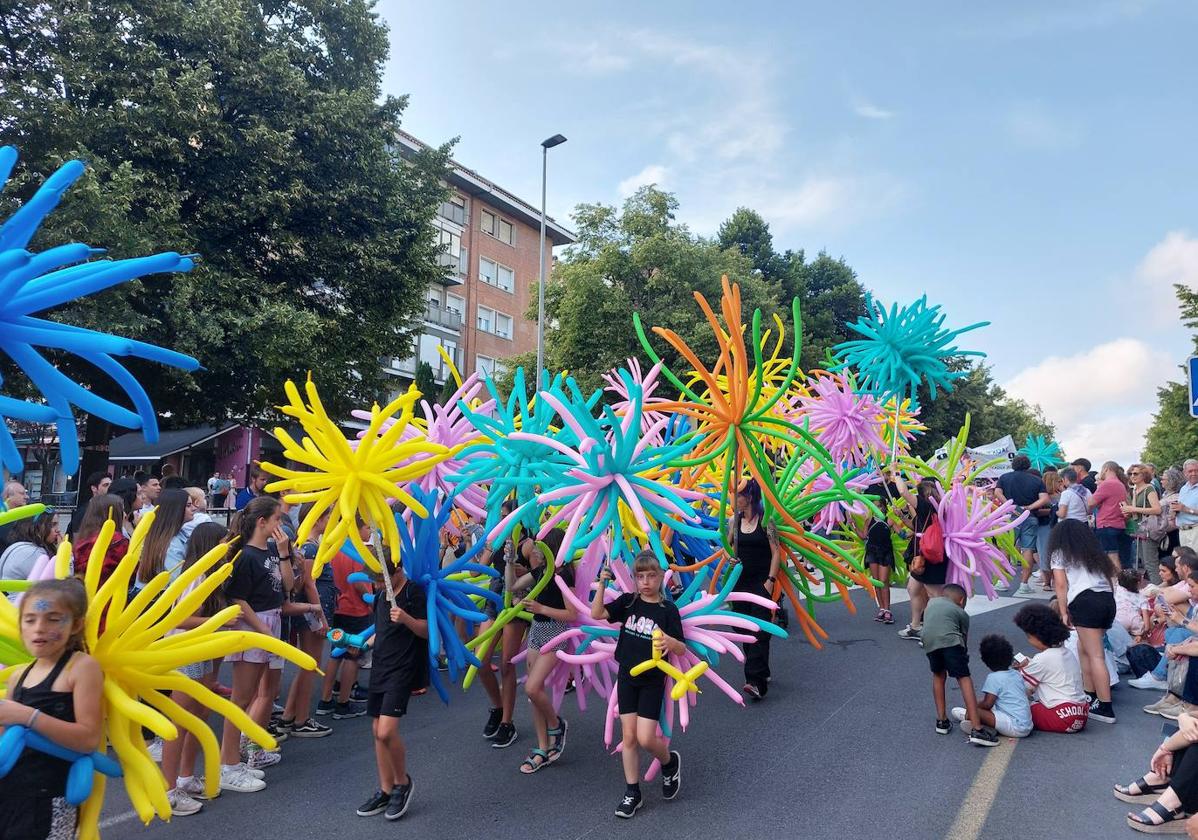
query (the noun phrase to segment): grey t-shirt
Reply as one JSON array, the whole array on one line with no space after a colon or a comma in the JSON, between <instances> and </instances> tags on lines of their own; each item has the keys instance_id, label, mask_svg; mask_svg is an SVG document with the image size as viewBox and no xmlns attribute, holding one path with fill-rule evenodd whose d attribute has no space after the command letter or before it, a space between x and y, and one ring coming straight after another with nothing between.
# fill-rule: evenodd
<instances>
[{"instance_id":1,"label":"grey t-shirt","mask_svg":"<svg viewBox=\"0 0 1198 840\"><path fill-rule=\"evenodd\" d=\"M38 560L47 554L45 550L33 543L22 541L10 545L0 556L0 579L13 580L27 580ZM20 593L13 593L9 600L13 599Z\"/></svg>"},{"instance_id":2,"label":"grey t-shirt","mask_svg":"<svg viewBox=\"0 0 1198 840\"><path fill-rule=\"evenodd\" d=\"M1088 521L1089 517L1086 500L1091 494L1086 488L1080 485L1072 485L1061 493L1060 504L1066 507L1066 518L1084 522Z\"/></svg>"},{"instance_id":3,"label":"grey t-shirt","mask_svg":"<svg viewBox=\"0 0 1198 840\"><path fill-rule=\"evenodd\" d=\"M930 600L924 614L924 620L921 635L921 639L925 653L956 646L966 647L970 619L965 610L946 597L935 597Z\"/></svg>"}]
</instances>

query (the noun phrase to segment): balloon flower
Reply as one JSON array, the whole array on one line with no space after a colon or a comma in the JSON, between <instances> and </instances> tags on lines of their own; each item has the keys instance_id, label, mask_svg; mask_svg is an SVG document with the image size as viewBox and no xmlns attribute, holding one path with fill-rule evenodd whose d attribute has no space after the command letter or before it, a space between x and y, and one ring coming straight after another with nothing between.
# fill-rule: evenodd
<instances>
[{"instance_id":1,"label":"balloon flower","mask_svg":"<svg viewBox=\"0 0 1198 840\"><path fill-rule=\"evenodd\" d=\"M405 488L454 453L450 448L417 435L404 442L401 437L413 419L414 404L421 394L414 386L381 409L375 404L370 413L370 424L360 441L348 441L326 412L310 377L306 384L307 405L290 379L285 386L289 402L279 410L298 421L306 434L302 446L280 427L273 433L284 446L284 457L309 468L303 472L263 462L262 469L280 478L267 486L267 492L284 491L286 500L292 504L313 503L312 508L299 526L297 540L306 541L317 521L328 511L329 520L312 568L315 577L348 537L361 556L377 570L377 560L361 539L356 522L357 516L382 528L393 566L399 564L400 538L389 505L395 499L422 517L429 513ZM383 425L389 419L393 422L384 432Z\"/></svg>"},{"instance_id":2,"label":"balloon flower","mask_svg":"<svg viewBox=\"0 0 1198 840\"><path fill-rule=\"evenodd\" d=\"M974 578L978 579L991 601L998 596L993 582L998 580L1007 581L1014 571L1003 552L991 542L1000 535L1011 531L1030 514L1026 511L1014 517L1014 504L1008 501L996 507L990 503L979 489L955 484L936 504L938 515L943 531L946 562L950 563L947 576L947 582L960 584L967 592L972 595Z\"/></svg>"},{"instance_id":3,"label":"balloon flower","mask_svg":"<svg viewBox=\"0 0 1198 840\"><path fill-rule=\"evenodd\" d=\"M255 648L270 651L307 670L316 669L315 660L278 639L253 632L219 630L240 614L240 607L231 606L210 617L196 628L174 633L232 573L232 563L223 562L230 547L222 543L172 580L168 571L155 576L132 600L127 599L130 582L140 563L143 544L155 516L153 510L141 519L130 541L129 550L108 579L100 584L102 562L117 527L111 520L104 524L93 548L84 579L88 603L84 632L87 648L104 674L102 707L105 733L98 753L105 754L110 745L123 770L125 788L133 808L146 824L155 816L168 821L172 813L161 771L149 754L142 728L168 740L178 737L180 727L194 735L202 748L208 796L216 796L219 789L219 746L211 727L172 701L170 692L180 691L237 725L249 738L269 749L275 746L274 739L238 707L176 670L182 666ZM79 837L88 840L99 837L98 820L104 797L104 775L95 774L93 787L79 813ZM5 599L0 599L0 638L19 644L18 611ZM70 545L66 543L60 554L70 557Z\"/></svg>"},{"instance_id":4,"label":"balloon flower","mask_svg":"<svg viewBox=\"0 0 1198 840\"><path fill-rule=\"evenodd\" d=\"M37 317L41 313L139 277L157 273L190 271L193 258L172 252L124 260L92 260L104 252L81 243L61 245L36 254L27 250L28 244L69 187L85 172L84 164L76 160L64 164L0 228L0 352L9 357L39 391L45 405L0 396L0 416L30 422L56 424L64 469L72 474L78 470L80 453L73 410L76 406L115 425L143 431L147 442L158 439L157 417L146 391L116 357L137 357L192 372L200 367L197 359L150 344ZM47 349L73 355L107 375L133 404L134 412L69 378L42 354ZM0 460L10 472L20 473L25 465L5 424L0 421ZM6 184L18 157L15 147L0 147L0 186Z\"/></svg>"},{"instance_id":5,"label":"balloon flower","mask_svg":"<svg viewBox=\"0 0 1198 840\"><path fill-rule=\"evenodd\" d=\"M837 463L858 466L864 465L873 452L884 450L886 445L883 436L886 423L882 408L870 394L855 393L846 375L833 376L820 376L807 386L811 396L801 396L798 400L800 411L819 441Z\"/></svg>"},{"instance_id":6,"label":"balloon flower","mask_svg":"<svg viewBox=\"0 0 1198 840\"><path fill-rule=\"evenodd\" d=\"M1034 469L1042 471L1050 467L1056 467L1065 463L1059 445L1054 441L1048 441L1044 435L1029 435L1026 440L1025 445L1017 451L1028 457Z\"/></svg>"},{"instance_id":7,"label":"balloon flower","mask_svg":"<svg viewBox=\"0 0 1198 840\"><path fill-rule=\"evenodd\" d=\"M947 363L950 358L960 356L985 356L979 351L960 350L950 343L960 335L988 324L981 322L956 330L944 329L945 316L938 306L928 306L926 296L900 309L896 303L889 311L866 294L867 314L847 326L863 338L840 343L833 350L842 359L841 368L853 367L863 387L882 396L914 395L921 382L927 383L932 399L936 399L937 389L951 391L953 380L968 374L965 370L950 370Z\"/></svg>"}]
</instances>

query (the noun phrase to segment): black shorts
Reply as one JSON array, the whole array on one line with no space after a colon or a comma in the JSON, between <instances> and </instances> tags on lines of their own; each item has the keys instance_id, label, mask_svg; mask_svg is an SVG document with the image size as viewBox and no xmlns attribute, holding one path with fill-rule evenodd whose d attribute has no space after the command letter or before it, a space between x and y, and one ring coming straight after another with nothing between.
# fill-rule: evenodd
<instances>
[{"instance_id":1,"label":"black shorts","mask_svg":"<svg viewBox=\"0 0 1198 840\"><path fill-rule=\"evenodd\" d=\"M64 797L35 796L19 797L0 797L0 836L6 840L44 840L51 837L74 837L77 820L77 809L69 804Z\"/></svg>"},{"instance_id":2,"label":"black shorts","mask_svg":"<svg viewBox=\"0 0 1198 840\"><path fill-rule=\"evenodd\" d=\"M639 717L657 721L660 717L665 695L665 677L647 682L638 682L620 675L617 682L618 711L620 715L635 714Z\"/></svg>"},{"instance_id":3,"label":"black shorts","mask_svg":"<svg viewBox=\"0 0 1198 840\"><path fill-rule=\"evenodd\" d=\"M1074 598L1068 605L1069 616L1075 627L1106 630L1110 629L1115 619L1116 611L1116 605L1113 593L1090 590L1085 590Z\"/></svg>"},{"instance_id":4,"label":"black shorts","mask_svg":"<svg viewBox=\"0 0 1198 840\"><path fill-rule=\"evenodd\" d=\"M391 683L391 687L381 691L370 690L367 697L366 712L369 717L376 718L383 716L402 718L406 713L408 703L413 691L422 687L419 680L413 675L409 675Z\"/></svg>"},{"instance_id":5,"label":"black shorts","mask_svg":"<svg viewBox=\"0 0 1198 840\"><path fill-rule=\"evenodd\" d=\"M931 673L936 674L947 672L949 676L958 679L970 676L968 661L969 656L965 646L958 645L931 651L926 654L929 662Z\"/></svg>"},{"instance_id":6,"label":"black shorts","mask_svg":"<svg viewBox=\"0 0 1198 840\"><path fill-rule=\"evenodd\" d=\"M866 566L873 565L885 566L893 569L896 566L893 552L883 555L871 554L867 554L865 558Z\"/></svg>"}]
</instances>

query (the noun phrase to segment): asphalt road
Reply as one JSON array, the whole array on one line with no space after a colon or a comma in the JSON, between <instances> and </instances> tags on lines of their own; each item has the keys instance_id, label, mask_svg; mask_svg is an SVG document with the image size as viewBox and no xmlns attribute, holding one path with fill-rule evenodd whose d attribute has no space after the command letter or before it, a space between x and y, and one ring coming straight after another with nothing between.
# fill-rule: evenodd
<instances>
[{"instance_id":1,"label":"asphalt road","mask_svg":"<svg viewBox=\"0 0 1198 840\"><path fill-rule=\"evenodd\" d=\"M647 803L633 820L618 820L612 813L623 791L619 758L604 753L600 709L580 710L569 696L562 711L571 724L568 748L560 762L529 778L516 769L532 742L527 706L516 707L520 739L507 750L495 750L480 736L488 704L479 686L443 706L433 693L413 700L402 725L416 789L409 813L398 823L356 816L353 809L377 787L368 718L331 722L336 732L327 738L284 743L282 763L267 771L267 790L252 794L225 793L197 815L145 827L133 816L119 784L111 787L102 825L105 840L235 837L313 840L342 837L583 838L803 838L811 840L887 837L896 840L999 838L1113 838L1138 836L1123 823L1128 806L1110 796L1110 785L1140 776L1161 735L1163 719L1139 711L1157 695L1123 686L1114 691L1118 725L1091 724L1082 735L1037 734L990 749L970 746L958 730L949 736L936 735L927 664L918 645L895 635L909 616L906 604L895 604L895 626L876 624L865 593L855 592L856 616L840 604L822 605L816 615L832 639L819 651L798 637L772 645L773 684L767 700L741 709L713 687L702 696L690 727L673 742L683 755L683 785L676 801L661 801L659 784L642 784ZM971 601L971 665L979 687L987 672L975 651L983 634L1000 632L1031 653L1011 618L1020 600L1004 598L995 603ZM736 686L742 682L736 662L729 660L719 670ZM950 680L949 705L961 704Z\"/></svg>"}]
</instances>

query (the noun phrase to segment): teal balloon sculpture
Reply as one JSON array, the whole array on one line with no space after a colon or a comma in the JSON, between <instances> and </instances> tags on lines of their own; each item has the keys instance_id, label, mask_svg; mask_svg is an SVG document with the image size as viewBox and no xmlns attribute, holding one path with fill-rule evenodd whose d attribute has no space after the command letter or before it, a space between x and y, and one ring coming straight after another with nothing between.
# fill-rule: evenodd
<instances>
[{"instance_id":1,"label":"teal balloon sculpture","mask_svg":"<svg viewBox=\"0 0 1198 840\"><path fill-rule=\"evenodd\" d=\"M142 429L148 442L158 440L156 413L143 387L115 357L136 357L194 372L199 366L197 359L150 344L39 318L35 315L139 277L161 272L190 271L193 258L173 252L123 260L93 259L104 252L81 243L62 245L34 254L26 247L68 188L84 173L84 164L76 160L64 164L0 228L0 352L12 359L40 392L44 404L0 396L0 421L9 418L33 423L56 423L64 469L73 475L78 469L80 455L73 409L77 407L124 428ZM133 404L134 411L107 399L62 373L42 353L46 350L66 352L89 363L112 379ZM0 423L0 461L10 472L21 473L24 465L8 427ZM15 147L0 147L0 190L6 185L18 157Z\"/></svg>"},{"instance_id":2,"label":"teal balloon sculpture","mask_svg":"<svg viewBox=\"0 0 1198 840\"><path fill-rule=\"evenodd\" d=\"M1029 435L1024 446L1019 449L1019 453L1027 456L1031 462L1032 467L1041 471L1049 467L1061 466L1064 462L1059 445L1054 441L1048 441L1044 435Z\"/></svg>"}]
</instances>

